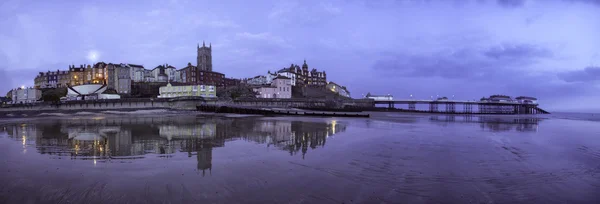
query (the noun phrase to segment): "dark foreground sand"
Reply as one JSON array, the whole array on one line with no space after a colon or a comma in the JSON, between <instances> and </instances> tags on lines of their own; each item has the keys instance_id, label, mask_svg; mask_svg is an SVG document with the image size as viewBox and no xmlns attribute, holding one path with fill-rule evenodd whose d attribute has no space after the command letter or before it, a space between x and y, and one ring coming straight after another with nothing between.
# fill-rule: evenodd
<instances>
[{"instance_id":1,"label":"dark foreground sand","mask_svg":"<svg viewBox=\"0 0 600 204\"><path fill-rule=\"evenodd\" d=\"M600 203L600 123L576 120L497 117L476 118L397 114L380 114L370 119L301 118L204 118L200 116L135 116L97 117L89 116L45 118L41 120L0 123L0 203L358 203Z\"/></svg>"}]
</instances>

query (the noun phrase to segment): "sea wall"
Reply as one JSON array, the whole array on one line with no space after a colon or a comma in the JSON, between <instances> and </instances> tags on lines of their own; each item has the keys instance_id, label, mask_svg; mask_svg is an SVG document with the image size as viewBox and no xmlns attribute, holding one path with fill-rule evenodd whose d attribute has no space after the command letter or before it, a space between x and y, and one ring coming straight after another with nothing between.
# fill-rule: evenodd
<instances>
[{"instance_id":1,"label":"sea wall","mask_svg":"<svg viewBox=\"0 0 600 204\"><path fill-rule=\"evenodd\" d=\"M72 101L56 104L45 103L31 104L19 104L0 108L0 112L7 112L38 111L42 112L47 111L61 111L84 110L125 110L154 109L164 109L187 110L195 110L197 105L206 104L216 104L216 100L207 100L200 98L190 98L186 99L131 99L109 100L85 101Z\"/></svg>"},{"instance_id":2,"label":"sea wall","mask_svg":"<svg viewBox=\"0 0 600 204\"><path fill-rule=\"evenodd\" d=\"M256 98L258 99L241 99L230 101L218 101L217 105L238 106L263 107L293 108L310 108L308 107L317 108L343 108L347 106L360 107L373 107L374 105L373 100L352 99L354 100L343 100L313 99L262 99Z\"/></svg>"},{"instance_id":3,"label":"sea wall","mask_svg":"<svg viewBox=\"0 0 600 204\"><path fill-rule=\"evenodd\" d=\"M32 112L86 110L128 110L151 109L196 110L196 106L203 105L243 106L250 107L266 107L289 108L333 108L356 107L373 107L372 101L359 99L355 100L350 100L338 101L322 99L244 99L229 101L218 101L215 99L206 99L198 97L196 98L160 99L129 99L107 100L85 101L69 101L56 104L47 103L29 104L18 104L0 108L0 112Z\"/></svg>"}]
</instances>

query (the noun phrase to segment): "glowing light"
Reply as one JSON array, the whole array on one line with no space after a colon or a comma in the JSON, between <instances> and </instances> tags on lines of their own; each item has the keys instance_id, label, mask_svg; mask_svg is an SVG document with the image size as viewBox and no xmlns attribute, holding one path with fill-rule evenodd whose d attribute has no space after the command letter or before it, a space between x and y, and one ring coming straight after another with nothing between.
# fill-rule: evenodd
<instances>
[{"instance_id":1,"label":"glowing light","mask_svg":"<svg viewBox=\"0 0 600 204\"><path fill-rule=\"evenodd\" d=\"M21 89L25 89L25 86L23 85L22 84Z\"/></svg>"},{"instance_id":2,"label":"glowing light","mask_svg":"<svg viewBox=\"0 0 600 204\"><path fill-rule=\"evenodd\" d=\"M92 63L97 61L99 59L100 55L98 51L94 50L90 50L88 53L87 59L92 62Z\"/></svg>"},{"instance_id":3,"label":"glowing light","mask_svg":"<svg viewBox=\"0 0 600 204\"><path fill-rule=\"evenodd\" d=\"M336 132L335 129L337 122L338 121L333 120L331 126L332 124L332 131L335 135Z\"/></svg>"},{"instance_id":4,"label":"glowing light","mask_svg":"<svg viewBox=\"0 0 600 204\"><path fill-rule=\"evenodd\" d=\"M93 161L94 166L96 166L97 162L95 158Z\"/></svg>"}]
</instances>

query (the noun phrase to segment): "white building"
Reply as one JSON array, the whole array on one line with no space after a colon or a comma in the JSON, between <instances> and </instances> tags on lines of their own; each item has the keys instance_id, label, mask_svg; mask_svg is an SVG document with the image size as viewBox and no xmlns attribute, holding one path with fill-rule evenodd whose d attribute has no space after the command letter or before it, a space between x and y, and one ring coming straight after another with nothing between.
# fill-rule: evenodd
<instances>
[{"instance_id":1,"label":"white building","mask_svg":"<svg viewBox=\"0 0 600 204\"><path fill-rule=\"evenodd\" d=\"M328 82L327 86L326 84L326 89L331 91L335 93L337 93L341 96L345 97L350 98L350 93L345 86L341 86L333 82Z\"/></svg>"},{"instance_id":2,"label":"white building","mask_svg":"<svg viewBox=\"0 0 600 204\"><path fill-rule=\"evenodd\" d=\"M500 95L493 95L488 98L488 100L491 102L513 102L513 100L510 96Z\"/></svg>"},{"instance_id":3,"label":"white building","mask_svg":"<svg viewBox=\"0 0 600 204\"><path fill-rule=\"evenodd\" d=\"M257 92L257 98L290 98L292 97L291 84L291 79L287 77L281 76L276 76L272 81L271 85L269 86L265 86L254 88L254 91Z\"/></svg>"},{"instance_id":4,"label":"white building","mask_svg":"<svg viewBox=\"0 0 600 204\"><path fill-rule=\"evenodd\" d=\"M518 96L520 97L516 97L517 102L524 104L537 104L537 98L533 97L523 96Z\"/></svg>"},{"instance_id":5,"label":"white building","mask_svg":"<svg viewBox=\"0 0 600 204\"><path fill-rule=\"evenodd\" d=\"M168 81L171 82L183 82L181 75L181 72L174 67L170 65L165 68L165 72L168 78Z\"/></svg>"},{"instance_id":6,"label":"white building","mask_svg":"<svg viewBox=\"0 0 600 204\"><path fill-rule=\"evenodd\" d=\"M107 65L107 89L114 89L117 93L122 94L131 94L131 85L132 81L131 76L131 71L132 67L125 64L111 64L113 63Z\"/></svg>"},{"instance_id":7,"label":"white building","mask_svg":"<svg viewBox=\"0 0 600 204\"><path fill-rule=\"evenodd\" d=\"M145 78L144 78L146 70L145 69L142 65L132 64L127 64L128 67L130 67L131 80L134 82L143 82Z\"/></svg>"},{"instance_id":8,"label":"white building","mask_svg":"<svg viewBox=\"0 0 600 204\"><path fill-rule=\"evenodd\" d=\"M87 84L83 85L73 86L67 88L67 95L60 100L95 100L120 99L120 95L116 94L103 94L108 87L108 85L96 84Z\"/></svg>"},{"instance_id":9,"label":"white building","mask_svg":"<svg viewBox=\"0 0 600 204\"><path fill-rule=\"evenodd\" d=\"M177 86L172 86L169 82L167 85L159 88L159 94L158 98L165 98L186 97L190 97L194 96L199 97L216 97L216 87L211 85L199 85Z\"/></svg>"},{"instance_id":10,"label":"white building","mask_svg":"<svg viewBox=\"0 0 600 204\"><path fill-rule=\"evenodd\" d=\"M373 95L369 93L364 97L378 101L393 101L393 96L389 94L387 95Z\"/></svg>"},{"instance_id":11,"label":"white building","mask_svg":"<svg viewBox=\"0 0 600 204\"><path fill-rule=\"evenodd\" d=\"M292 72L291 72L288 70L280 72L276 73L280 76L284 76L287 77L291 79L291 84L292 86L296 86L296 80L297 78L296 73Z\"/></svg>"},{"instance_id":12,"label":"white building","mask_svg":"<svg viewBox=\"0 0 600 204\"><path fill-rule=\"evenodd\" d=\"M267 83L267 80L266 76L262 75L259 75L252 78L246 80L246 83L252 85L266 85L270 83Z\"/></svg>"},{"instance_id":13,"label":"white building","mask_svg":"<svg viewBox=\"0 0 600 204\"><path fill-rule=\"evenodd\" d=\"M291 72L271 73L270 71L265 75L259 75L249 79L247 79L245 83L253 85L270 85L275 78L279 76L283 76L291 79L291 85L295 87L296 81L296 74Z\"/></svg>"},{"instance_id":14,"label":"white building","mask_svg":"<svg viewBox=\"0 0 600 204\"><path fill-rule=\"evenodd\" d=\"M30 103L34 103L38 101L41 97L43 93L39 90L34 88L29 87L31 88L20 87L22 88L14 89L12 91L12 102L13 104Z\"/></svg>"}]
</instances>

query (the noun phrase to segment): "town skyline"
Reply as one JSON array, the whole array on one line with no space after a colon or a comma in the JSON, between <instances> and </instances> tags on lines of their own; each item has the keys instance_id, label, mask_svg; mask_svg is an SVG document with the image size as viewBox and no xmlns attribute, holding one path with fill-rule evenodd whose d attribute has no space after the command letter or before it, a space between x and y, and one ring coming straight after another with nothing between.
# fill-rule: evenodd
<instances>
[{"instance_id":1,"label":"town skyline","mask_svg":"<svg viewBox=\"0 0 600 204\"><path fill-rule=\"evenodd\" d=\"M96 62L141 64L149 69L167 63L180 69L189 63L195 64L196 58L195 46L203 41L210 42L213 49L213 70L234 78L248 78L286 67L291 63L302 64L302 60L307 59L309 66L328 72L328 80L347 86L355 99L365 93L380 94L391 94L398 98L427 98L438 95L466 99L476 99L493 94L536 96L549 110L568 111L600 111L594 101L600 100L600 49L599 33L600 5L595 1L576 0L534 1L362 1L349 1L304 1L260 2L244 13L240 2L151 1L147 3L71 2L58 5L48 2L7 1L1 9L2 25L7 28L0 33L0 94L21 86L33 86L33 79L38 72L65 70L69 65L92 64ZM195 12L204 7L205 12Z\"/></svg>"}]
</instances>

